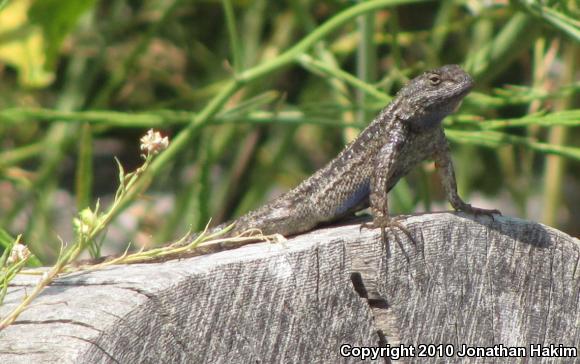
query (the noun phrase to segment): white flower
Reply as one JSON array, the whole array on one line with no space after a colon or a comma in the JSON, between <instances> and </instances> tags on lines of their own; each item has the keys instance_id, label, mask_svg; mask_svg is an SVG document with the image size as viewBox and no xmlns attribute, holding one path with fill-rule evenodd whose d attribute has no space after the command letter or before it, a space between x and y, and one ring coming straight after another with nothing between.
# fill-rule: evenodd
<instances>
[{"instance_id":1,"label":"white flower","mask_svg":"<svg viewBox=\"0 0 580 364\"><path fill-rule=\"evenodd\" d=\"M167 137L162 137L160 133L151 129L149 129L146 135L143 136L140 140L141 144L140 149L148 155L154 155L164 150L168 147L169 142Z\"/></svg>"},{"instance_id":2,"label":"white flower","mask_svg":"<svg viewBox=\"0 0 580 364\"><path fill-rule=\"evenodd\" d=\"M30 255L30 251L26 245L20 244L18 243L13 246L9 257L7 262L10 264L16 263L23 260L27 259Z\"/></svg>"}]
</instances>

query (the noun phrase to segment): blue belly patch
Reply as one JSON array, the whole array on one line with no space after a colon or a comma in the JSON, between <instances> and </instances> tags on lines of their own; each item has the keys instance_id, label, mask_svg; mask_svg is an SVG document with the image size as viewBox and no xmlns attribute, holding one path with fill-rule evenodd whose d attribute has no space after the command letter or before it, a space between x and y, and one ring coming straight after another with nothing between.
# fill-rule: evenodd
<instances>
[{"instance_id":1,"label":"blue belly patch","mask_svg":"<svg viewBox=\"0 0 580 364\"><path fill-rule=\"evenodd\" d=\"M363 202L369 196L370 190L370 183L371 182L367 181L360 185L344 203L339 206L336 210L336 215L340 215L350 210Z\"/></svg>"}]
</instances>

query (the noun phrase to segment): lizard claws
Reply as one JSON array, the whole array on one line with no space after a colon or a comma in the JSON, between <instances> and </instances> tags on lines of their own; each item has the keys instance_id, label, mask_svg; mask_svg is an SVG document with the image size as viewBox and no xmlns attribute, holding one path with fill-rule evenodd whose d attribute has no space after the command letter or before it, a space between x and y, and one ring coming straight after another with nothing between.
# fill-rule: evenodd
<instances>
[{"instance_id":1,"label":"lizard claws","mask_svg":"<svg viewBox=\"0 0 580 364\"><path fill-rule=\"evenodd\" d=\"M360 229L365 228L371 229L378 228L384 229L388 228L390 229L394 228L398 228L403 231L409 236L410 234L404 225L400 223L401 218L397 217L392 218L387 216L374 217L373 221L369 222L362 223Z\"/></svg>"},{"instance_id":2,"label":"lizard claws","mask_svg":"<svg viewBox=\"0 0 580 364\"><path fill-rule=\"evenodd\" d=\"M405 234L416 248L417 244L414 238L409 231L400 221L402 218L398 217L392 218L388 216L377 216L370 222L362 223L360 227L360 232L364 228L372 229L377 228L381 228L381 234L383 242L387 243L386 234L386 229L392 229L397 228ZM410 261L409 257L405 251L403 246L397 235L394 232L395 239L405 256L408 262Z\"/></svg>"}]
</instances>

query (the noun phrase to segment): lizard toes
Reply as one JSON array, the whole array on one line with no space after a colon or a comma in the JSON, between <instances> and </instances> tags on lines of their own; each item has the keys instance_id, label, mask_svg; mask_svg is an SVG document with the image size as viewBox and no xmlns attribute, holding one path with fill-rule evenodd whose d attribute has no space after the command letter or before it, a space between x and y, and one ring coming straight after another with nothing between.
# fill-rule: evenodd
<instances>
[{"instance_id":1,"label":"lizard toes","mask_svg":"<svg viewBox=\"0 0 580 364\"><path fill-rule=\"evenodd\" d=\"M380 228L384 236L386 229L398 229L404 233L411 241L415 246L416 244L415 240L412 235L409 231L400 221L404 219L404 217L394 217L381 216L373 218L373 221L364 223L360 226L360 231L364 228L371 229Z\"/></svg>"}]
</instances>

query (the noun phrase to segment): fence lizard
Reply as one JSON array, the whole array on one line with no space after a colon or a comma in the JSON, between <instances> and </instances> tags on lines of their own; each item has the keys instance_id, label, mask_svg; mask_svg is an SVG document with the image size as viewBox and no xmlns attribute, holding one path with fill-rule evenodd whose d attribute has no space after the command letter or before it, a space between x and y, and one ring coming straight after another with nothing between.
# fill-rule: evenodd
<instances>
[{"instance_id":1,"label":"fence lizard","mask_svg":"<svg viewBox=\"0 0 580 364\"><path fill-rule=\"evenodd\" d=\"M399 91L393 101L385 107L366 129L334 159L295 188L263 206L238 218L228 236L232 236L249 229L258 229L265 234L277 233L287 236L309 231L321 223L337 220L369 206L374 220L363 226L371 228L399 226L397 220L389 215L387 194L399 180L421 161L433 158L448 199L454 209L476 214L499 214L499 210L487 210L473 207L462 200L458 195L455 176L448 145L441 123L443 118L456 110L473 85L473 79L457 65L447 65L424 73L415 78ZM222 228L227 224L216 227Z\"/></svg>"}]
</instances>

